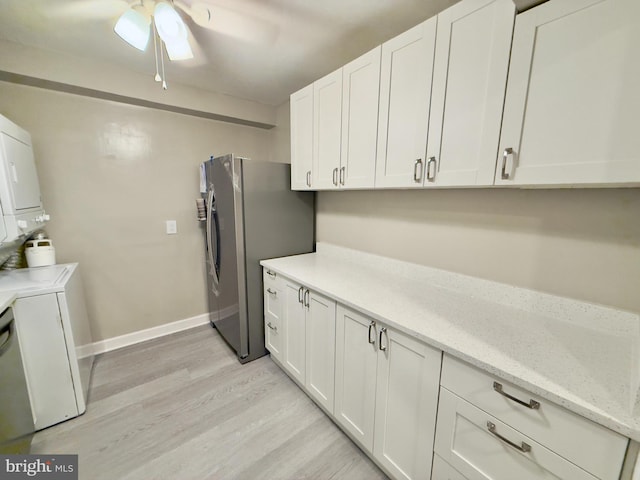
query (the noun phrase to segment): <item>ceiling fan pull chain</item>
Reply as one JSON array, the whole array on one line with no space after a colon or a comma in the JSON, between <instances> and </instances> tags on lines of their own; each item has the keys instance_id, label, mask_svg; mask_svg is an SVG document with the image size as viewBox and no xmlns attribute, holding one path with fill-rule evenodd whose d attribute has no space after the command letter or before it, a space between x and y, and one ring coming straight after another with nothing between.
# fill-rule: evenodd
<instances>
[{"instance_id":1,"label":"ceiling fan pull chain","mask_svg":"<svg viewBox=\"0 0 640 480\"><path fill-rule=\"evenodd\" d=\"M160 41L160 54L161 58L162 74L162 88L167 91L166 74L165 76L164 60L163 47L163 43L164 42Z\"/></svg>"},{"instance_id":2,"label":"ceiling fan pull chain","mask_svg":"<svg viewBox=\"0 0 640 480\"><path fill-rule=\"evenodd\" d=\"M159 73L158 66L158 56L157 37L157 33L156 28L154 23L153 26L153 31L154 47L155 63L156 69L156 73L154 78L156 82L161 82L162 80Z\"/></svg>"}]
</instances>

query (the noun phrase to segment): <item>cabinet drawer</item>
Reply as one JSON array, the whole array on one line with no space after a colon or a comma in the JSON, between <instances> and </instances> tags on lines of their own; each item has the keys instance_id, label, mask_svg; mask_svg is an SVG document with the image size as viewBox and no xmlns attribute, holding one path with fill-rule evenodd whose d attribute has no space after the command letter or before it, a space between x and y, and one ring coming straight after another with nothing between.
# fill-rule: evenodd
<instances>
[{"instance_id":1,"label":"cabinet drawer","mask_svg":"<svg viewBox=\"0 0 640 480\"><path fill-rule=\"evenodd\" d=\"M575 414L546 400L541 399L522 389L495 377L450 356L444 356L441 385L503 422L603 480L618 480L627 446L628 439L608 429ZM538 408L530 408L506 396L514 397L528 404L531 400L540 403ZM502 386L502 394L496 391L495 381Z\"/></svg>"},{"instance_id":2,"label":"cabinet drawer","mask_svg":"<svg viewBox=\"0 0 640 480\"><path fill-rule=\"evenodd\" d=\"M447 463L438 455L434 453L433 467L431 480L468 480L461 474Z\"/></svg>"},{"instance_id":3,"label":"cabinet drawer","mask_svg":"<svg viewBox=\"0 0 640 480\"><path fill-rule=\"evenodd\" d=\"M275 285L281 277L274 271L270 270L266 268L263 268L263 284L266 292L266 288L270 286Z\"/></svg>"},{"instance_id":4,"label":"cabinet drawer","mask_svg":"<svg viewBox=\"0 0 640 480\"><path fill-rule=\"evenodd\" d=\"M518 431L445 389L441 387L436 436L435 452L451 466L469 480L497 480L501 479L536 480L566 479L579 480L596 480L594 476L570 462ZM573 440L583 445L587 444L579 438Z\"/></svg>"}]
</instances>

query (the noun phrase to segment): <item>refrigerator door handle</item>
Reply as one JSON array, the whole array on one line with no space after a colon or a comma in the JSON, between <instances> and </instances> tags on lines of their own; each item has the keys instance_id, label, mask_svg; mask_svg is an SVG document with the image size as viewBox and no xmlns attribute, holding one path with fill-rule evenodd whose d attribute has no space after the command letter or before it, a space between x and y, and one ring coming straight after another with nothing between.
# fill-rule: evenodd
<instances>
[{"instance_id":1,"label":"refrigerator door handle","mask_svg":"<svg viewBox=\"0 0 640 480\"><path fill-rule=\"evenodd\" d=\"M219 284L219 279L218 275L219 269L219 243L220 245L219 235L217 213L213 208L213 190L210 186L207 199L207 220L206 231L207 247L210 264L210 269L214 284L213 288L216 295L219 293L217 288ZM212 219L215 225L216 243L216 257L214 261L211 233L211 225Z\"/></svg>"}]
</instances>

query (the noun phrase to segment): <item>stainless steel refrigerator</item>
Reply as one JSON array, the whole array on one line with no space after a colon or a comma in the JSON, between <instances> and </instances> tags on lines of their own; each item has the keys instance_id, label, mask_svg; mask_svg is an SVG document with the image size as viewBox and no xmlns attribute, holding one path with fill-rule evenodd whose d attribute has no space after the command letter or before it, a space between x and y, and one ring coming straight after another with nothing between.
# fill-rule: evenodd
<instances>
[{"instance_id":1,"label":"stainless steel refrigerator","mask_svg":"<svg viewBox=\"0 0 640 480\"><path fill-rule=\"evenodd\" d=\"M249 160L231 154L209 159L202 167L201 191L205 190L206 268L207 272L210 321L236 353L242 364L267 354L264 337L262 270L259 261L263 259L312 252L314 248L314 194L310 192L298 192L290 190L290 165Z\"/></svg>"}]
</instances>

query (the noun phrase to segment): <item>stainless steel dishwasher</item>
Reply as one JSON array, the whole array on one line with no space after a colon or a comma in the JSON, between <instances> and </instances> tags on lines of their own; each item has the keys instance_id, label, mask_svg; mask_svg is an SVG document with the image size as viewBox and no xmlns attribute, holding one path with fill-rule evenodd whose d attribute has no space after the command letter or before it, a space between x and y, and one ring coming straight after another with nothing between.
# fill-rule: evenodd
<instances>
[{"instance_id":1,"label":"stainless steel dishwasher","mask_svg":"<svg viewBox=\"0 0 640 480\"><path fill-rule=\"evenodd\" d=\"M12 310L10 306L0 314L0 453L6 454L15 453L29 453L31 442L35 429L18 338L15 327L15 322Z\"/></svg>"}]
</instances>

